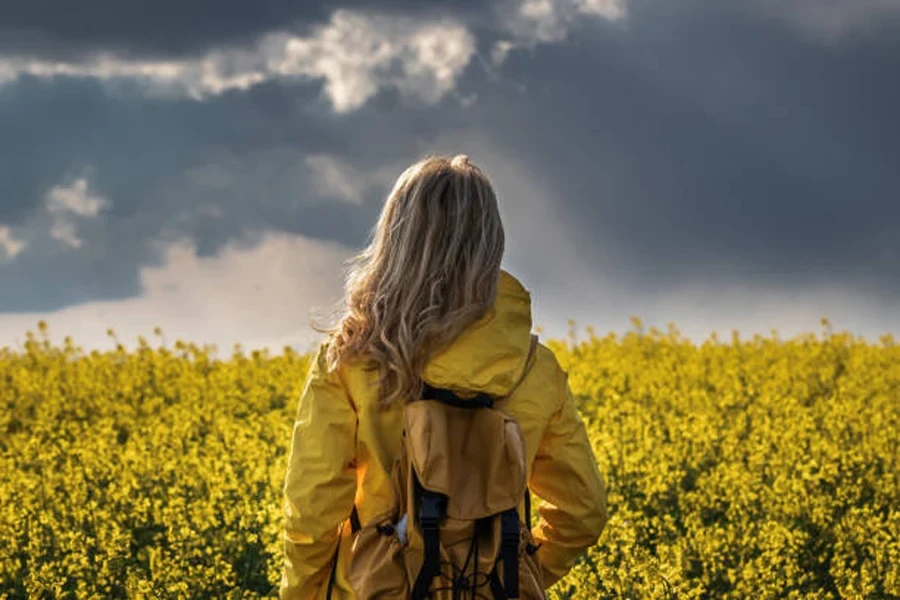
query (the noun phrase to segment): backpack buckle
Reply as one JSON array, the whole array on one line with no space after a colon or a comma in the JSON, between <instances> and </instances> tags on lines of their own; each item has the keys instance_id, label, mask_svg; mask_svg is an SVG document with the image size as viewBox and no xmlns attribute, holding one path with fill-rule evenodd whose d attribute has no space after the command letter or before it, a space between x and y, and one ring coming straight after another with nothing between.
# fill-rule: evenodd
<instances>
[{"instance_id":1,"label":"backpack buckle","mask_svg":"<svg viewBox=\"0 0 900 600\"><path fill-rule=\"evenodd\" d=\"M437 530L443 511L444 499L442 495L428 492L422 494L420 513L420 527L424 530Z\"/></svg>"}]
</instances>

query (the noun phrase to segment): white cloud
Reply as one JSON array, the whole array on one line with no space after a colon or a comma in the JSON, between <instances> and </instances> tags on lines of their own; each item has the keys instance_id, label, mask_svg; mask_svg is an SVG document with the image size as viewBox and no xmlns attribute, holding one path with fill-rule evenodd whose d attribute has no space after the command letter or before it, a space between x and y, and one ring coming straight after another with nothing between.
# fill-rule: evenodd
<instances>
[{"instance_id":1,"label":"white cloud","mask_svg":"<svg viewBox=\"0 0 900 600\"><path fill-rule=\"evenodd\" d=\"M54 223L50 231L50 236L74 248L80 248L83 244L83 240L77 236L74 223L67 221L60 221Z\"/></svg>"},{"instance_id":2,"label":"white cloud","mask_svg":"<svg viewBox=\"0 0 900 600\"><path fill-rule=\"evenodd\" d=\"M300 218L305 208L324 199L334 200L360 206L369 193L385 193L404 166L396 163L389 163L371 168L361 168L336 155L323 153L310 153L294 146L283 145L237 154L224 149L210 154L205 162L187 167L177 176L161 185L160 195L172 201L177 215L170 219L170 225L188 224L198 219L219 219L228 214L228 222L254 220L262 211L270 211L291 218Z\"/></svg>"},{"instance_id":3,"label":"white cloud","mask_svg":"<svg viewBox=\"0 0 900 600\"><path fill-rule=\"evenodd\" d=\"M10 261L23 251L26 245L25 242L15 237L10 227L6 226L0 226L0 246L6 259Z\"/></svg>"},{"instance_id":4,"label":"white cloud","mask_svg":"<svg viewBox=\"0 0 900 600\"><path fill-rule=\"evenodd\" d=\"M609 21L622 21L628 16L626 0L507 0L502 6L502 21L507 32L513 39L503 39L495 43L491 55L492 64L497 67L505 60L510 51L519 48L531 49L539 44L560 42L565 40L573 26L586 18L594 18Z\"/></svg>"},{"instance_id":5,"label":"white cloud","mask_svg":"<svg viewBox=\"0 0 900 600\"><path fill-rule=\"evenodd\" d=\"M309 327L309 317L322 317L341 296L343 279L342 262L351 256L352 250L339 244L319 241L301 236L267 232L256 247L246 248L233 242L215 257L195 257L193 244L183 240L172 243L166 248L164 265L157 267L144 267L140 273L142 291L139 297L117 301L95 301L47 313L0 314L0 345L12 345L23 340L26 330L35 330L37 322L42 319L48 323L52 340L59 342L67 334L86 349L109 349L112 344L105 331L111 327L124 345L133 349L139 334L151 340L155 326L161 326L168 346L178 339L194 342L216 344L221 356L229 354L234 343L241 342L247 349L266 348L278 353L285 344L305 350L322 337Z\"/></svg>"},{"instance_id":6,"label":"white cloud","mask_svg":"<svg viewBox=\"0 0 900 600\"><path fill-rule=\"evenodd\" d=\"M391 182L403 169L392 165L369 171L359 169L336 157L325 154L312 154L305 157L305 163L310 174L314 193L326 197L332 197L356 205L361 205L363 201L363 194L374 185L389 188Z\"/></svg>"},{"instance_id":7,"label":"white cloud","mask_svg":"<svg viewBox=\"0 0 900 600\"><path fill-rule=\"evenodd\" d=\"M358 205L362 203L362 196L365 186L364 178L351 167L333 157L325 155L309 155L305 161L312 177L312 181L316 192L321 195L334 197L350 203Z\"/></svg>"},{"instance_id":8,"label":"white cloud","mask_svg":"<svg viewBox=\"0 0 900 600\"><path fill-rule=\"evenodd\" d=\"M83 216L96 217L100 210L108 205L108 200L89 192L87 179L83 177L76 179L70 186L56 185L48 193L46 199L47 209L52 213L71 213Z\"/></svg>"},{"instance_id":9,"label":"white cloud","mask_svg":"<svg viewBox=\"0 0 900 600\"><path fill-rule=\"evenodd\" d=\"M510 51L512 51L517 46L512 42L508 40L501 40L495 43L491 51L491 63L496 66L504 62Z\"/></svg>"},{"instance_id":10,"label":"white cloud","mask_svg":"<svg viewBox=\"0 0 900 600\"><path fill-rule=\"evenodd\" d=\"M583 14L600 16L610 20L616 20L624 18L627 13L624 0L576 0L575 3L578 11Z\"/></svg>"},{"instance_id":11,"label":"white cloud","mask_svg":"<svg viewBox=\"0 0 900 600\"><path fill-rule=\"evenodd\" d=\"M184 95L198 100L233 90L245 90L269 79L324 79L324 90L335 111L341 113L358 109L381 88L393 87L405 95L429 103L436 102L456 86L456 81L475 51L475 38L460 22L449 19L422 21L407 17L389 17L341 9L334 12L329 22L316 28L307 38L284 32L273 32L263 36L253 47L217 49L199 57L176 60L134 60L101 52L80 62L60 62L13 56L0 59L0 84L24 74L45 78L62 76L85 77L103 80L126 78L145 83L149 92Z\"/></svg>"},{"instance_id":12,"label":"white cloud","mask_svg":"<svg viewBox=\"0 0 900 600\"><path fill-rule=\"evenodd\" d=\"M594 16L609 20L618 20L624 18L626 13L624 5L620 0L522 0L518 5L517 15L521 33L534 38L538 42L556 42L564 39L575 20L584 16Z\"/></svg>"},{"instance_id":13,"label":"white cloud","mask_svg":"<svg viewBox=\"0 0 900 600\"><path fill-rule=\"evenodd\" d=\"M358 108L381 87L394 87L405 95L430 103L436 102L455 86L456 80L470 60L475 50L474 36L461 24L448 18L435 21L418 21L409 17L388 17L377 15L365 15L342 9L334 12L330 23L308 38L299 38L284 34L269 36L263 44L269 57L269 69L281 77L305 76L325 79L325 90L337 112L346 112Z\"/></svg>"},{"instance_id":14,"label":"white cloud","mask_svg":"<svg viewBox=\"0 0 900 600\"><path fill-rule=\"evenodd\" d=\"M90 191L86 177L76 179L71 185L56 185L47 194L45 198L45 207L51 218L50 236L61 241L72 247L77 248L84 244L77 234L77 225L76 221L80 218L96 218L99 214L100 210L109 206L108 200Z\"/></svg>"},{"instance_id":15,"label":"white cloud","mask_svg":"<svg viewBox=\"0 0 900 600\"><path fill-rule=\"evenodd\" d=\"M26 220L15 227L0 226L0 256L10 260L27 250L37 248L49 238L59 241L71 248L81 248L84 243L83 235L90 237L105 227L105 223L100 219L102 210L110 206L111 202L92 189L86 177L80 177L69 183L59 183L48 190L44 195L42 208L33 212Z\"/></svg>"}]
</instances>

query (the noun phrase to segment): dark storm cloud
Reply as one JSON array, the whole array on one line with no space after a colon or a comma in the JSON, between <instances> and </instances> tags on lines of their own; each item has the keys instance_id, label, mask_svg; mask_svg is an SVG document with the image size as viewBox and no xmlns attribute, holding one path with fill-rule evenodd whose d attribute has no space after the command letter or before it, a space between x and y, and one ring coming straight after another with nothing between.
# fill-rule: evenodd
<instances>
[{"instance_id":1,"label":"dark storm cloud","mask_svg":"<svg viewBox=\"0 0 900 600\"><path fill-rule=\"evenodd\" d=\"M391 93L384 93L355 113L337 117L319 94L320 83L287 87L272 83L259 86L247 93L222 95L204 102L147 100L124 88L111 96L107 86L84 80L38 81L27 77L0 91L0 181L0 224L28 233L31 222L45 213L44 200L52 186L69 184L83 175L94 192L111 201L83 248L70 248L48 237L47 221L38 221L37 239L12 261L0 260L0 311L51 310L78 302L129 297L139 293L139 267L159 264L161 249L157 243L185 235L195 240L198 256L213 255L226 244L255 230L274 229L355 246L364 243L388 186L375 184L365 190L358 206L320 195L311 181L303 160L310 153L336 156L364 172L382 167L391 158L417 154L416 140L459 120L454 118L437 121L403 111ZM230 175L224 183L215 183L216 172ZM390 153L385 152L384 140L390 140Z\"/></svg>"},{"instance_id":2,"label":"dark storm cloud","mask_svg":"<svg viewBox=\"0 0 900 600\"><path fill-rule=\"evenodd\" d=\"M830 43L804 36L785 23L759 19L733 6L676 12L671 6L662 12L657 4L633 5L628 30L614 27L578 29L566 44L543 48L533 54L513 54L506 65L506 77L526 83L528 92L492 96L479 105L482 122L503 131L504 143L547 178L561 201L560 210L580 239L582 251L604 265L612 261L624 279L649 292L689 278L783 283L821 281L865 286L891 296L900 286L900 89L900 28L883 27L875 34Z\"/></svg>"},{"instance_id":3,"label":"dark storm cloud","mask_svg":"<svg viewBox=\"0 0 900 600\"><path fill-rule=\"evenodd\" d=\"M48 0L0 0L0 52L36 54L43 57L68 58L100 49L120 52L134 57L194 55L212 46L244 44L269 31L286 28L301 33L327 20L335 8L376 9L380 12L428 15L477 11L484 4L471 0L455 1L451 4L424 3L414 0L393 0L386 2L367 0L347 0L340 2L272 0L249 2L237 0L194 0L187 2L172 0L125 2L113 0L87 0L71 3Z\"/></svg>"},{"instance_id":4,"label":"dark storm cloud","mask_svg":"<svg viewBox=\"0 0 900 600\"><path fill-rule=\"evenodd\" d=\"M278 229L359 247L365 240L387 187L371 186L358 206L317 195L305 178L302 160L308 152L334 155L363 171L407 163L428 149L422 142L462 128L476 128L536 177L551 194L581 252L634 288L653 293L684 279L770 283L824 282L891 295L900 287L900 168L900 81L900 30L888 19L864 34L830 41L807 36L790 21L760 17L751 3L703 2L632 3L626 27L588 19L572 30L567 41L512 53L493 79L473 61L457 88L478 97L468 108L449 98L432 107L405 101L393 90L382 90L359 110L337 115L321 96L321 81L298 84L269 82L242 93L232 92L202 101L144 98L134 86L65 79L41 82L26 77L0 88L0 225L27 227L51 187L86 174L93 189L112 202L83 249L65 249L57 243L36 243L0 267L0 311L48 310L87 300L121 298L138 293L138 268L160 261L155 241L181 233L192 237L204 256L255 229ZM301 3L193 3L142 9L99 1L49 8L49 3L0 2L0 47L64 56L94 49L117 49L132 55L193 53L212 45L238 43L285 24L302 26L327 20L331 7ZM391 2L390 10L412 11L414 2ZM226 183L216 183L217 172L233 173ZM475 11L473 2L452 10ZM483 48L493 39L481 30Z\"/></svg>"}]
</instances>

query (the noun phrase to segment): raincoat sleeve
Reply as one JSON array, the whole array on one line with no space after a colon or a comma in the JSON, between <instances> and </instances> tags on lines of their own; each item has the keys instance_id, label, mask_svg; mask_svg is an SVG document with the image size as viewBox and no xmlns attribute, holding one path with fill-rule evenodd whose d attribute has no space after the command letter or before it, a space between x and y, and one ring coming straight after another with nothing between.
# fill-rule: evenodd
<instances>
[{"instance_id":1,"label":"raincoat sleeve","mask_svg":"<svg viewBox=\"0 0 900 600\"><path fill-rule=\"evenodd\" d=\"M322 344L312 363L296 413L284 487L284 525L283 538L284 560L279 596L283 600L320 598L328 582L339 537L339 528L351 512L356 490L355 464L357 421L356 410L338 372L328 374Z\"/></svg>"},{"instance_id":2,"label":"raincoat sleeve","mask_svg":"<svg viewBox=\"0 0 900 600\"><path fill-rule=\"evenodd\" d=\"M541 544L536 556L541 563L545 587L550 587L570 570L579 554L596 543L607 521L606 491L604 482L599 472L587 434L586 428L575 406L565 371L559 370L559 405L543 435L532 468L529 484L533 492L543 501L538 509L540 518L533 532L535 542Z\"/></svg>"}]
</instances>

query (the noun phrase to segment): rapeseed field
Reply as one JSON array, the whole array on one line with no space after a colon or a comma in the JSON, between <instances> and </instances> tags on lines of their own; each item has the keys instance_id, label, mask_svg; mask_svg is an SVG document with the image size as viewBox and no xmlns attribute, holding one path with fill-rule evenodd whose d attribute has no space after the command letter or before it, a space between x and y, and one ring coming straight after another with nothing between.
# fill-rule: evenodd
<instances>
[{"instance_id":1,"label":"rapeseed field","mask_svg":"<svg viewBox=\"0 0 900 600\"><path fill-rule=\"evenodd\" d=\"M694 343L670 330L646 329L638 319L625 335L587 336L547 341L567 372L609 489L610 521L599 542L552 592L552 598L900 598L900 347L890 335L874 342L829 330L784 340L772 335ZM227 358L217 358L214 349L178 340L172 347L154 346L142 337L130 352L109 331L115 350L85 352L69 339L59 346L50 343L43 321L20 348L0 348L0 598L260 598L274 595L281 571L281 493L293 418L306 374L308 357L287 349L280 355L234 348Z\"/></svg>"}]
</instances>

